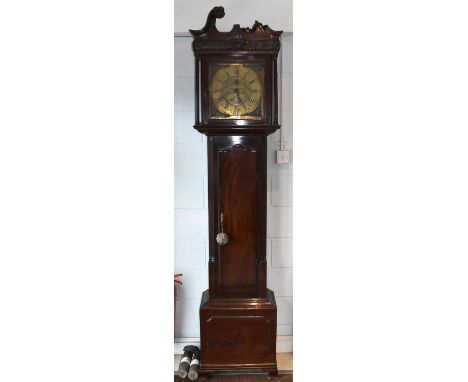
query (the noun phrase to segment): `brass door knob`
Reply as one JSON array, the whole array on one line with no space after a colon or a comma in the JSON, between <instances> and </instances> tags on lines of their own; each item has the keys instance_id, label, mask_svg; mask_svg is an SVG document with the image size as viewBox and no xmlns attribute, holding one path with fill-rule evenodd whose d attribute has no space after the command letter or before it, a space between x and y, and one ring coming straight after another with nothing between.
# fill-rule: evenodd
<instances>
[{"instance_id":1,"label":"brass door knob","mask_svg":"<svg viewBox=\"0 0 468 382\"><path fill-rule=\"evenodd\" d=\"M226 245L229 241L229 237L226 233L220 232L222 233L218 233L216 237L216 240L219 245Z\"/></svg>"},{"instance_id":2,"label":"brass door knob","mask_svg":"<svg viewBox=\"0 0 468 382\"><path fill-rule=\"evenodd\" d=\"M220 215L220 218L221 232L217 234L216 239L217 243L220 245L225 245L229 242L229 238L228 234L224 233L223 230L223 221L224 217L222 212Z\"/></svg>"}]
</instances>

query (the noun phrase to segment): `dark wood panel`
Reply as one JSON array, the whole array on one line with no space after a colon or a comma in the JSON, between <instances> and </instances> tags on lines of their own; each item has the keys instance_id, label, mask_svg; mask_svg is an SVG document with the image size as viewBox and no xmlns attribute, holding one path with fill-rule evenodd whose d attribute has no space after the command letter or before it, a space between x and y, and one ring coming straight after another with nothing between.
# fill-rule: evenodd
<instances>
[{"instance_id":1,"label":"dark wood panel","mask_svg":"<svg viewBox=\"0 0 468 382\"><path fill-rule=\"evenodd\" d=\"M245 292L256 293L256 265L257 231L256 227L257 163L257 152L253 149L238 144L224 148L220 148L218 152L219 162L219 185L220 189L219 196L220 213L224 213L224 230L229 236L229 244L220 247L219 266L219 288L220 292L234 288L241 289Z\"/></svg>"},{"instance_id":2,"label":"dark wood panel","mask_svg":"<svg viewBox=\"0 0 468 382\"><path fill-rule=\"evenodd\" d=\"M264 316L212 316L206 321L207 333L207 352L212 355L211 362L217 363L225 361L226 356L224 353L228 352L230 357L237 363L246 363L253 362L255 358L263 359L270 351L270 342L271 338L270 327L271 323L269 318Z\"/></svg>"}]
</instances>

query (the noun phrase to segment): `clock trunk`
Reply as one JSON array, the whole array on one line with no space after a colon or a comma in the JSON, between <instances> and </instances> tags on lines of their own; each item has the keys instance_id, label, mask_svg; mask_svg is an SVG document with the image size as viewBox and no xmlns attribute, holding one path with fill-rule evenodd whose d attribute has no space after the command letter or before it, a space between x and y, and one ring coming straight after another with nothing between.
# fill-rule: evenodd
<instances>
[{"instance_id":1,"label":"clock trunk","mask_svg":"<svg viewBox=\"0 0 468 382\"><path fill-rule=\"evenodd\" d=\"M229 236L229 242L225 245L220 245L214 240L210 240L210 297L265 297L266 289L266 280L264 273L266 265L266 136L208 136L208 146L210 231L210 237L214 237L222 231L220 217L223 213L223 229Z\"/></svg>"}]
</instances>

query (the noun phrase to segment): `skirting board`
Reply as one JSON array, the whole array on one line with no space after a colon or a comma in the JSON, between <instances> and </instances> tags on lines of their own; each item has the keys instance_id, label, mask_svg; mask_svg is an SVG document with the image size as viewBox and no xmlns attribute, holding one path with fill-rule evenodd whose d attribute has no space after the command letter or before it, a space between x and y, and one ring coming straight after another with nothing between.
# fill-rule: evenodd
<instances>
[{"instance_id":1,"label":"skirting board","mask_svg":"<svg viewBox=\"0 0 468 382\"><path fill-rule=\"evenodd\" d=\"M174 354L183 354L183 348L187 345L191 345L200 346L200 337L183 337L181 338L175 338L174 343ZM289 353L293 352L293 336L277 336L277 353Z\"/></svg>"}]
</instances>

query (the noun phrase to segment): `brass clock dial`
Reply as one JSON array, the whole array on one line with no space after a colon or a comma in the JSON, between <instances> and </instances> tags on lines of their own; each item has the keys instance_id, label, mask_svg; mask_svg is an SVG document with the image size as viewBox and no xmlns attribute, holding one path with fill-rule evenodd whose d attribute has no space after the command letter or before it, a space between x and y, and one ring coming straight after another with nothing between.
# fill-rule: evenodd
<instances>
[{"instance_id":1,"label":"brass clock dial","mask_svg":"<svg viewBox=\"0 0 468 382\"><path fill-rule=\"evenodd\" d=\"M262 116L262 109L263 86L260 72L262 67L250 64L222 64L215 67L211 76L210 91L210 101L212 108L216 113L215 118L246 119L257 119Z\"/></svg>"}]
</instances>

